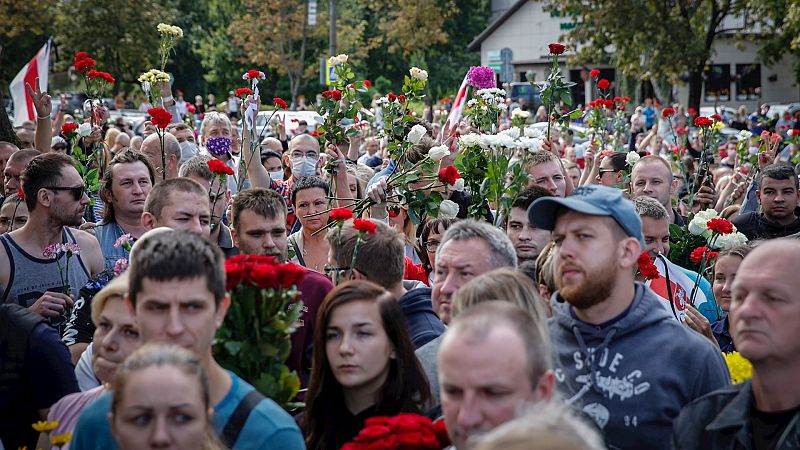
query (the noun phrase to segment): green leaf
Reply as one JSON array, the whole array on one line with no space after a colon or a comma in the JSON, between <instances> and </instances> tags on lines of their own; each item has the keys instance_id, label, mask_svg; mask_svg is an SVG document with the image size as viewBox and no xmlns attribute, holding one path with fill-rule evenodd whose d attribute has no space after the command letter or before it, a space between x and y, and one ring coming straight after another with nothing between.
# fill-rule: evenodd
<instances>
[{"instance_id":1,"label":"green leaf","mask_svg":"<svg viewBox=\"0 0 800 450\"><path fill-rule=\"evenodd\" d=\"M241 349L241 342L235 341L228 341L224 343L224 347L227 352L233 356L237 355Z\"/></svg>"}]
</instances>

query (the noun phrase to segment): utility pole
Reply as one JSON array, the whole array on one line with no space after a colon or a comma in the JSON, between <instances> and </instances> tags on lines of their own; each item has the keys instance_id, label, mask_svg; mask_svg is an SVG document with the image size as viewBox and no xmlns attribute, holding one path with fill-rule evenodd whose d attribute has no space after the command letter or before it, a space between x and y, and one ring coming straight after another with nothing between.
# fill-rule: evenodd
<instances>
[{"instance_id":1,"label":"utility pole","mask_svg":"<svg viewBox=\"0 0 800 450\"><path fill-rule=\"evenodd\" d=\"M337 53L336 23L337 14L336 5L336 0L329 0L330 21L329 40L329 50L330 56L335 56Z\"/></svg>"}]
</instances>

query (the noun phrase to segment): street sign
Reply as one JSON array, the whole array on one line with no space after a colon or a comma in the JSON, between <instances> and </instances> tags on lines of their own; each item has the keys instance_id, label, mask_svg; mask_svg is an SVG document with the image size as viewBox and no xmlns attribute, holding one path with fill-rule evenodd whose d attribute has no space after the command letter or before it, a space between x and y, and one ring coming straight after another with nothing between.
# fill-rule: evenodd
<instances>
[{"instance_id":1,"label":"street sign","mask_svg":"<svg viewBox=\"0 0 800 450\"><path fill-rule=\"evenodd\" d=\"M491 50L487 52L487 61L486 66L491 68L495 70L495 72L500 72L502 64L501 55L501 51L497 50Z\"/></svg>"},{"instance_id":2,"label":"street sign","mask_svg":"<svg viewBox=\"0 0 800 450\"><path fill-rule=\"evenodd\" d=\"M499 72L499 82L510 82L514 81L514 71L513 66L511 62L513 58L513 53L511 49L507 48L503 48L500 52L501 66Z\"/></svg>"},{"instance_id":3,"label":"street sign","mask_svg":"<svg viewBox=\"0 0 800 450\"><path fill-rule=\"evenodd\" d=\"M317 26L317 0L309 0L308 9L308 14L307 21L309 26Z\"/></svg>"},{"instance_id":4,"label":"street sign","mask_svg":"<svg viewBox=\"0 0 800 450\"><path fill-rule=\"evenodd\" d=\"M335 66L330 65L330 64L326 58L325 63L325 84L329 86L335 83L337 80L338 75L337 75L335 70Z\"/></svg>"}]
</instances>

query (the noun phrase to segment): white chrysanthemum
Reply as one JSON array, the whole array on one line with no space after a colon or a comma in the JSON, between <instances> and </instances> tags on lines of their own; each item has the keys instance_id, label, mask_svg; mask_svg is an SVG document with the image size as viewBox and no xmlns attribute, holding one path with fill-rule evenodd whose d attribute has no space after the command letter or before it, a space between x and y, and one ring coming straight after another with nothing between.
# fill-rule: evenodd
<instances>
[{"instance_id":1,"label":"white chrysanthemum","mask_svg":"<svg viewBox=\"0 0 800 450\"><path fill-rule=\"evenodd\" d=\"M466 148L480 145L481 141L480 135L474 133L470 133L459 138L459 142L461 146Z\"/></svg>"},{"instance_id":2,"label":"white chrysanthemum","mask_svg":"<svg viewBox=\"0 0 800 450\"><path fill-rule=\"evenodd\" d=\"M530 126L529 127L525 127L525 136L529 138L541 138L543 137L543 133L541 129Z\"/></svg>"},{"instance_id":3,"label":"white chrysanthemum","mask_svg":"<svg viewBox=\"0 0 800 450\"><path fill-rule=\"evenodd\" d=\"M508 148L512 148L516 147L516 142L514 138L510 135L501 133L496 136L496 145Z\"/></svg>"},{"instance_id":4,"label":"white chrysanthemum","mask_svg":"<svg viewBox=\"0 0 800 450\"><path fill-rule=\"evenodd\" d=\"M740 232L736 231L735 232L727 234L718 235L713 241L714 242L709 244L715 249L722 250L726 250L739 245L745 245L748 241L747 237Z\"/></svg>"},{"instance_id":5,"label":"white chrysanthemum","mask_svg":"<svg viewBox=\"0 0 800 450\"><path fill-rule=\"evenodd\" d=\"M515 108L511 113L511 117L514 118L521 118L526 119L531 116L529 111L526 111L519 108Z\"/></svg>"},{"instance_id":6,"label":"white chrysanthemum","mask_svg":"<svg viewBox=\"0 0 800 450\"><path fill-rule=\"evenodd\" d=\"M471 108L478 104L478 100L476 99L470 99L467 103L467 107Z\"/></svg>"},{"instance_id":7,"label":"white chrysanthemum","mask_svg":"<svg viewBox=\"0 0 800 450\"><path fill-rule=\"evenodd\" d=\"M151 86L155 86L163 82L167 82L171 79L168 74L162 71L156 69L152 69L147 72L141 74L138 80L141 83L148 82Z\"/></svg>"},{"instance_id":8,"label":"white chrysanthemum","mask_svg":"<svg viewBox=\"0 0 800 450\"><path fill-rule=\"evenodd\" d=\"M509 136L513 139L516 139L520 137L520 131L518 127L511 127L511 128L501 131L497 134Z\"/></svg>"}]
</instances>

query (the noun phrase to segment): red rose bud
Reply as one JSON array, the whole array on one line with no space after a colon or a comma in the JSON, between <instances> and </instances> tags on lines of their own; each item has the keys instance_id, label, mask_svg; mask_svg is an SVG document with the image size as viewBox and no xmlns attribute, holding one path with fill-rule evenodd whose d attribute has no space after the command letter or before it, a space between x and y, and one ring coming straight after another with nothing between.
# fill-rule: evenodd
<instances>
[{"instance_id":1,"label":"red rose bud","mask_svg":"<svg viewBox=\"0 0 800 450\"><path fill-rule=\"evenodd\" d=\"M721 116L717 114L714 114L710 116L710 118L716 121L722 121L722 117Z\"/></svg>"},{"instance_id":2,"label":"red rose bud","mask_svg":"<svg viewBox=\"0 0 800 450\"><path fill-rule=\"evenodd\" d=\"M243 98L254 93L252 90L248 88L238 88L235 92L235 96Z\"/></svg>"},{"instance_id":3,"label":"red rose bud","mask_svg":"<svg viewBox=\"0 0 800 450\"><path fill-rule=\"evenodd\" d=\"M342 92L339 90L332 90L331 93L331 97L335 100L341 100L342 96Z\"/></svg>"},{"instance_id":4,"label":"red rose bud","mask_svg":"<svg viewBox=\"0 0 800 450\"><path fill-rule=\"evenodd\" d=\"M402 94L397 96L397 100L401 102L404 102L406 98L404 94L403 96Z\"/></svg>"},{"instance_id":5,"label":"red rose bud","mask_svg":"<svg viewBox=\"0 0 800 450\"><path fill-rule=\"evenodd\" d=\"M457 179L461 178L460 174L455 166L448 166L439 170L438 175L439 180L443 183L447 184L451 186L455 185Z\"/></svg>"},{"instance_id":6,"label":"red rose bud","mask_svg":"<svg viewBox=\"0 0 800 450\"><path fill-rule=\"evenodd\" d=\"M375 223L368 219L356 218L353 222L353 228L360 232L364 232L370 234L375 234L377 227Z\"/></svg>"},{"instance_id":7,"label":"red rose bud","mask_svg":"<svg viewBox=\"0 0 800 450\"><path fill-rule=\"evenodd\" d=\"M277 98L273 98L273 103L275 106L279 106L282 109L287 109L288 107L287 103L283 100L283 99L275 97Z\"/></svg>"},{"instance_id":8,"label":"red rose bud","mask_svg":"<svg viewBox=\"0 0 800 450\"><path fill-rule=\"evenodd\" d=\"M397 95L393 94L394 93L389 93L387 96L388 100L392 102L396 100L397 100Z\"/></svg>"},{"instance_id":9,"label":"red rose bud","mask_svg":"<svg viewBox=\"0 0 800 450\"><path fill-rule=\"evenodd\" d=\"M566 47L562 44L557 43L553 43L548 45L549 50L551 54L555 55L559 55L564 53Z\"/></svg>"},{"instance_id":10,"label":"red rose bud","mask_svg":"<svg viewBox=\"0 0 800 450\"><path fill-rule=\"evenodd\" d=\"M604 90L609 88L610 87L610 83L609 80L605 79L600 79L597 83L598 88Z\"/></svg>"},{"instance_id":11,"label":"red rose bud","mask_svg":"<svg viewBox=\"0 0 800 450\"><path fill-rule=\"evenodd\" d=\"M367 79L368 80L364 80L363 83L365 87L371 87L372 85L371 81Z\"/></svg>"},{"instance_id":12,"label":"red rose bud","mask_svg":"<svg viewBox=\"0 0 800 450\"><path fill-rule=\"evenodd\" d=\"M598 78L600 74L601 73L599 69L592 69L590 72L590 77L594 79Z\"/></svg>"},{"instance_id":13,"label":"red rose bud","mask_svg":"<svg viewBox=\"0 0 800 450\"><path fill-rule=\"evenodd\" d=\"M662 116L663 118L667 118L672 116L676 113L675 112L674 108L669 107L662 109Z\"/></svg>"},{"instance_id":14,"label":"red rose bud","mask_svg":"<svg viewBox=\"0 0 800 450\"><path fill-rule=\"evenodd\" d=\"M343 221L348 220L354 216L351 210L347 208L336 208L331 211L329 215L330 219L337 221Z\"/></svg>"}]
</instances>

